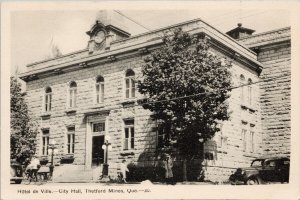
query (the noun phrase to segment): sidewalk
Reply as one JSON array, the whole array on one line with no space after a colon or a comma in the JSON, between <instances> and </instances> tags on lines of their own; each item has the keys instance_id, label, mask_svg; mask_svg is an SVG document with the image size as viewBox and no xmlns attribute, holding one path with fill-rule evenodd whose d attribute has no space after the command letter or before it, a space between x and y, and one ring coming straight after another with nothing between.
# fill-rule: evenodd
<instances>
[{"instance_id":1,"label":"sidewalk","mask_svg":"<svg viewBox=\"0 0 300 200\"><path fill-rule=\"evenodd\" d=\"M102 185L117 186L121 186L140 185L168 185L172 186L172 184L170 184L159 182L146 182L148 183L142 182L131 182L123 183L109 182L105 183L97 181L92 181L86 182L88 181L67 182L53 182L49 181L45 183L42 184L47 185L60 185L73 184L86 185L90 184L91 185ZM174 186L179 185L217 185L216 183L208 182L176 182L174 185ZM226 183L224 184L220 184L223 185L227 185Z\"/></svg>"}]
</instances>

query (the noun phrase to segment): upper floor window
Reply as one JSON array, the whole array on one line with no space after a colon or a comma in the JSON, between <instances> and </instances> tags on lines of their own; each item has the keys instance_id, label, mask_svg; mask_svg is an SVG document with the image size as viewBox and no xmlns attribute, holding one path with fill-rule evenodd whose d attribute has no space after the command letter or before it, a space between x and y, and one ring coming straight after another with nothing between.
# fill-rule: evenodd
<instances>
[{"instance_id":1,"label":"upper floor window","mask_svg":"<svg viewBox=\"0 0 300 200\"><path fill-rule=\"evenodd\" d=\"M128 98L134 98L135 96L135 74L133 70L130 69L126 71L125 80L125 97Z\"/></svg>"},{"instance_id":2,"label":"upper floor window","mask_svg":"<svg viewBox=\"0 0 300 200\"><path fill-rule=\"evenodd\" d=\"M124 129L124 133L123 148L125 150L134 149L134 120L128 120L124 121L125 124Z\"/></svg>"},{"instance_id":3,"label":"upper floor window","mask_svg":"<svg viewBox=\"0 0 300 200\"><path fill-rule=\"evenodd\" d=\"M49 129L46 129L42 131L42 155L48 155L49 138Z\"/></svg>"},{"instance_id":4,"label":"upper floor window","mask_svg":"<svg viewBox=\"0 0 300 200\"><path fill-rule=\"evenodd\" d=\"M76 107L76 98L77 90L77 86L76 82L72 81L69 86L69 101L68 105L70 109L71 108Z\"/></svg>"},{"instance_id":5,"label":"upper floor window","mask_svg":"<svg viewBox=\"0 0 300 200\"><path fill-rule=\"evenodd\" d=\"M75 128L74 126L72 127L68 127L67 138L67 152L68 154L72 154L74 153L75 145Z\"/></svg>"},{"instance_id":6,"label":"upper floor window","mask_svg":"<svg viewBox=\"0 0 300 200\"><path fill-rule=\"evenodd\" d=\"M52 95L52 89L49 87L47 87L45 91L44 102L44 111L47 112L51 111Z\"/></svg>"},{"instance_id":7,"label":"upper floor window","mask_svg":"<svg viewBox=\"0 0 300 200\"><path fill-rule=\"evenodd\" d=\"M245 84L245 79L244 75L240 75L240 90L241 92L240 96L241 94L240 100L241 98L241 103L244 104L245 102L245 94L246 96L245 91L245 87L247 87L243 84Z\"/></svg>"},{"instance_id":8,"label":"upper floor window","mask_svg":"<svg viewBox=\"0 0 300 200\"><path fill-rule=\"evenodd\" d=\"M253 83L251 79L249 77L248 82L248 102L249 106L252 106L253 104L253 96L252 85Z\"/></svg>"},{"instance_id":9,"label":"upper floor window","mask_svg":"<svg viewBox=\"0 0 300 200\"><path fill-rule=\"evenodd\" d=\"M104 78L101 76L99 76L98 78L97 76L95 88L96 90L96 102L97 104L105 102L104 101Z\"/></svg>"}]
</instances>

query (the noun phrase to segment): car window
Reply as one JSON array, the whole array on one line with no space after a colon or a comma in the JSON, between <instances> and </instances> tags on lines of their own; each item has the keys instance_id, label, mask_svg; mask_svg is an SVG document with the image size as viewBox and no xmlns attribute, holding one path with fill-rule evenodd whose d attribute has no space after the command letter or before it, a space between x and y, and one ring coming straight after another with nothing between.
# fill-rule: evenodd
<instances>
[{"instance_id":1,"label":"car window","mask_svg":"<svg viewBox=\"0 0 300 200\"><path fill-rule=\"evenodd\" d=\"M262 166L262 160L254 160L251 165L251 166L256 167Z\"/></svg>"},{"instance_id":2,"label":"car window","mask_svg":"<svg viewBox=\"0 0 300 200\"><path fill-rule=\"evenodd\" d=\"M266 161L265 165L271 167L275 167L276 166L276 162L273 160L269 161Z\"/></svg>"},{"instance_id":3,"label":"car window","mask_svg":"<svg viewBox=\"0 0 300 200\"><path fill-rule=\"evenodd\" d=\"M286 160L282 163L285 165L289 165L290 163L290 161L288 160Z\"/></svg>"}]
</instances>

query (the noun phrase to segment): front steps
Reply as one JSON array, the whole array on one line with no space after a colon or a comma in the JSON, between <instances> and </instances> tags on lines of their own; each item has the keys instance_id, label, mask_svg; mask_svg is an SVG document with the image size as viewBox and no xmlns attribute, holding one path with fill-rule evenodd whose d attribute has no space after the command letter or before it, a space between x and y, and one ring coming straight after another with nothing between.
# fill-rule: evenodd
<instances>
[{"instance_id":1,"label":"front steps","mask_svg":"<svg viewBox=\"0 0 300 200\"><path fill-rule=\"evenodd\" d=\"M55 166L53 176L53 182L62 182L66 183L79 182L77 183L84 182L95 182L98 180L102 173L101 166L95 167L91 169L86 169L84 165L79 165L66 164L59 166Z\"/></svg>"}]
</instances>

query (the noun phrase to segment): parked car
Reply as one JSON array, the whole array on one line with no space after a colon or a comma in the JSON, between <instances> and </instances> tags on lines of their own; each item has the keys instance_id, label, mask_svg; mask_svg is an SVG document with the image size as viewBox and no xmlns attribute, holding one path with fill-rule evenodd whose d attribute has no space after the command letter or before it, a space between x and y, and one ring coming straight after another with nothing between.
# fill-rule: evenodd
<instances>
[{"instance_id":1,"label":"parked car","mask_svg":"<svg viewBox=\"0 0 300 200\"><path fill-rule=\"evenodd\" d=\"M10 181L15 183L17 184L21 184L21 183L23 179L23 169L21 164L14 160L11 160L10 171Z\"/></svg>"},{"instance_id":2,"label":"parked car","mask_svg":"<svg viewBox=\"0 0 300 200\"><path fill-rule=\"evenodd\" d=\"M233 185L240 184L253 185L262 184L270 182L279 182L283 183L285 182L289 182L289 177L290 159L286 157L264 157L253 160L250 167L244 168L238 168L235 172L235 173L230 176L229 180Z\"/></svg>"}]
</instances>

